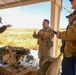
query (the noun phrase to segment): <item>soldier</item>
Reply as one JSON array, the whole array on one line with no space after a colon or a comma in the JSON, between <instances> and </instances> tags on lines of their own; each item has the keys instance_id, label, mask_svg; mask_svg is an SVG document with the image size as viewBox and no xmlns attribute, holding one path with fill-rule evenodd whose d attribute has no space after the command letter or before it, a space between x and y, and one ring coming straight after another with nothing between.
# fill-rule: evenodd
<instances>
[{"instance_id":1,"label":"soldier","mask_svg":"<svg viewBox=\"0 0 76 75\"><path fill-rule=\"evenodd\" d=\"M69 61L67 61L67 58L65 56L64 50L66 42L66 41L62 39L62 45L60 49L60 52L63 53L63 57L62 64L62 71L61 75L67 75L67 71L68 72L66 69L68 69L68 65L71 66ZM66 32L70 26L71 22L72 24L71 18L72 14L69 15L65 17L68 19L69 23L66 29ZM66 72L64 71L66 70Z\"/></svg>"},{"instance_id":2,"label":"soldier","mask_svg":"<svg viewBox=\"0 0 76 75\"><path fill-rule=\"evenodd\" d=\"M63 53L64 53L65 42L66 41L62 39L62 45L60 49L60 52ZM69 27L71 22L71 18L72 14L69 15L65 17L68 19L69 23L66 29L67 31Z\"/></svg>"},{"instance_id":3,"label":"soldier","mask_svg":"<svg viewBox=\"0 0 76 75\"><path fill-rule=\"evenodd\" d=\"M1 27L0 28L0 33L2 33L9 27L11 27L11 25L7 24L9 25L4 25Z\"/></svg>"},{"instance_id":4,"label":"soldier","mask_svg":"<svg viewBox=\"0 0 76 75\"><path fill-rule=\"evenodd\" d=\"M65 65L64 71L65 72L61 74L64 75L76 75L75 71L76 73L76 0L68 0L71 2L72 6L72 7L75 11L72 13L71 19L71 23L69 25L71 26L69 26L67 31L61 32L58 31L57 33L57 37L60 39L62 39L66 41L65 45L64 52L66 59L65 63L64 67ZM62 65L62 67L63 67L63 66Z\"/></svg>"},{"instance_id":5,"label":"soldier","mask_svg":"<svg viewBox=\"0 0 76 75\"><path fill-rule=\"evenodd\" d=\"M45 19L44 19L43 23L42 26L43 24L43 29L41 29L38 33L34 32L33 37L37 39L38 39L39 49L38 54L40 61L39 62L39 66L40 66L43 60L47 58L51 55L50 52L50 50L53 45L52 39L54 36L53 30L49 27L49 20Z\"/></svg>"},{"instance_id":6,"label":"soldier","mask_svg":"<svg viewBox=\"0 0 76 75\"><path fill-rule=\"evenodd\" d=\"M8 27L11 27L11 25L7 24L9 25L4 25L1 27L0 28L0 33L4 32ZM2 25L2 18L0 16L0 22Z\"/></svg>"}]
</instances>

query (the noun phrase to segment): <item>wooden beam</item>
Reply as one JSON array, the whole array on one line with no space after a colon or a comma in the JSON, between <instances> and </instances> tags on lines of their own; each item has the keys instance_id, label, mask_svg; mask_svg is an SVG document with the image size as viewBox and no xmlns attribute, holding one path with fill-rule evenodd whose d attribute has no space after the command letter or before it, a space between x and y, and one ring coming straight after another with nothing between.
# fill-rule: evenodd
<instances>
[{"instance_id":1,"label":"wooden beam","mask_svg":"<svg viewBox=\"0 0 76 75\"><path fill-rule=\"evenodd\" d=\"M11 3L0 5L0 9L8 8L20 6L32 4L43 2L49 1L54 2L56 1L54 0L20 0L22 1L18 1ZM59 0L59 1L60 1L61 0Z\"/></svg>"},{"instance_id":2,"label":"wooden beam","mask_svg":"<svg viewBox=\"0 0 76 75\"><path fill-rule=\"evenodd\" d=\"M13 2L15 3L10 3L5 5L1 5L0 8L1 9L14 7L26 5L38 3L43 2L50 1L48 0L21 0L23 1Z\"/></svg>"},{"instance_id":3,"label":"wooden beam","mask_svg":"<svg viewBox=\"0 0 76 75\"><path fill-rule=\"evenodd\" d=\"M62 10L62 1L64 0L56 0L56 4L58 5L61 10Z\"/></svg>"},{"instance_id":4,"label":"wooden beam","mask_svg":"<svg viewBox=\"0 0 76 75\"><path fill-rule=\"evenodd\" d=\"M59 3L57 2L58 0L55 0L55 2L52 2L51 5L51 22L50 26L56 31L59 29L60 17L60 13L62 6L61 7L62 3L62 0L61 1L59 0L60 2ZM56 36L55 36L53 41L53 45L52 56L56 56L57 50L57 46L58 48L57 44L58 46L58 40Z\"/></svg>"},{"instance_id":5,"label":"wooden beam","mask_svg":"<svg viewBox=\"0 0 76 75\"><path fill-rule=\"evenodd\" d=\"M48 1L55 2L55 0L54 0L50 0Z\"/></svg>"}]
</instances>

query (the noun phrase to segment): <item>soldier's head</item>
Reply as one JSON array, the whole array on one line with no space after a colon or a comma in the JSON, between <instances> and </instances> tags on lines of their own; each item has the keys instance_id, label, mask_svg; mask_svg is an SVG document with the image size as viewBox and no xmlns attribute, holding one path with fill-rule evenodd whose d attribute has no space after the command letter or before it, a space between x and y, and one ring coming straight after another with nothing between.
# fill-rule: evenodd
<instances>
[{"instance_id":1,"label":"soldier's head","mask_svg":"<svg viewBox=\"0 0 76 75\"><path fill-rule=\"evenodd\" d=\"M70 1L72 5L72 9L76 10L76 0L68 0Z\"/></svg>"},{"instance_id":2,"label":"soldier's head","mask_svg":"<svg viewBox=\"0 0 76 75\"><path fill-rule=\"evenodd\" d=\"M42 26L43 24L43 28L47 28L49 25L49 20L45 19L44 18L43 22Z\"/></svg>"}]
</instances>

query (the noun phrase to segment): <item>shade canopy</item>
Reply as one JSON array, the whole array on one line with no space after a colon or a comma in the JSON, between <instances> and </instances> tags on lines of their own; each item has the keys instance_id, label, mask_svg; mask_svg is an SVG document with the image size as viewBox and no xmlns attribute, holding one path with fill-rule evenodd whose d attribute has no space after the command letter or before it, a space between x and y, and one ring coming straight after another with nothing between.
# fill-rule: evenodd
<instances>
[{"instance_id":1,"label":"shade canopy","mask_svg":"<svg viewBox=\"0 0 76 75\"><path fill-rule=\"evenodd\" d=\"M50 1L48 0L0 0L0 9L8 8L20 6L31 4L42 2Z\"/></svg>"}]
</instances>

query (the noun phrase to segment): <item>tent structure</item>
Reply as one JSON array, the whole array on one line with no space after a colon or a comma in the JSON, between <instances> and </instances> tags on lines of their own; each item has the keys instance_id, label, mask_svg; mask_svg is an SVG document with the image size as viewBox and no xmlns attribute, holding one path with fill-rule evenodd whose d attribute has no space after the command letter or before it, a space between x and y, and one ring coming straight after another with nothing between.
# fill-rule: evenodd
<instances>
[{"instance_id":1,"label":"tent structure","mask_svg":"<svg viewBox=\"0 0 76 75\"><path fill-rule=\"evenodd\" d=\"M50 25L54 30L58 30L59 29L60 15L61 10L62 6L62 0L0 0L0 9L2 9L14 7L26 5L33 4L41 2L47 2L47 1L51 2L51 7L50 5L51 9L51 12L50 15L51 13L50 18L51 24ZM58 38L54 37L54 43L52 55L55 56L56 55L57 47L57 39Z\"/></svg>"}]
</instances>

